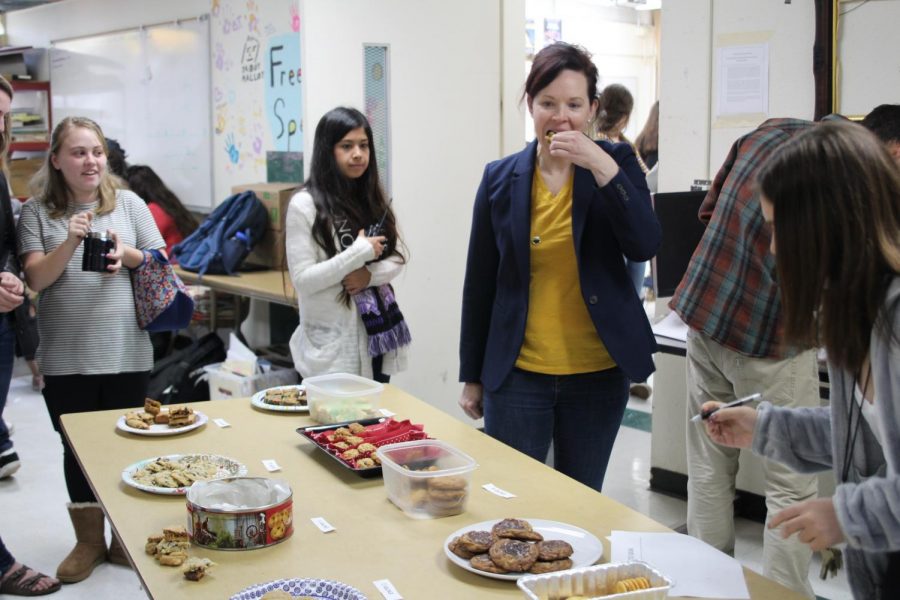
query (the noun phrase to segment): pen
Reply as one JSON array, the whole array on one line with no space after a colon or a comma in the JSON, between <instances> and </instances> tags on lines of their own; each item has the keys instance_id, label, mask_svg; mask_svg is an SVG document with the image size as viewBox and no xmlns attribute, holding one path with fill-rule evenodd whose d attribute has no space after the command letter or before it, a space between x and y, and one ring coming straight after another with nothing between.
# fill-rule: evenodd
<instances>
[{"instance_id":1,"label":"pen","mask_svg":"<svg viewBox=\"0 0 900 600\"><path fill-rule=\"evenodd\" d=\"M703 411L690 419L693 422L697 422L708 419L711 415L721 409L741 406L748 403L762 399L762 393L754 393L754 394L744 397L735 400L708 411Z\"/></svg>"}]
</instances>

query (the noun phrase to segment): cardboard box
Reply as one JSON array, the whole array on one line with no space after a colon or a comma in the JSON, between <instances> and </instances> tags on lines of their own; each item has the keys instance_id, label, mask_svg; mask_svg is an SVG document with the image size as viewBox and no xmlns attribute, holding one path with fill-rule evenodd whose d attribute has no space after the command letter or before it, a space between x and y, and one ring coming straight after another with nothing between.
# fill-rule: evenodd
<instances>
[{"instance_id":1,"label":"cardboard box","mask_svg":"<svg viewBox=\"0 0 900 600\"><path fill-rule=\"evenodd\" d=\"M9 181L12 191L13 196L19 198L29 198L31 195L29 188L29 181L39 169L45 160L41 158L31 158L29 159L16 159L9 162L10 177Z\"/></svg>"},{"instance_id":2,"label":"cardboard box","mask_svg":"<svg viewBox=\"0 0 900 600\"><path fill-rule=\"evenodd\" d=\"M210 400L250 397L257 392L272 387L297 383L299 379L298 373L292 368L288 369L273 366L269 372L247 377L241 376L222 369L220 362L203 367L208 375L210 395Z\"/></svg>"},{"instance_id":3,"label":"cardboard box","mask_svg":"<svg viewBox=\"0 0 900 600\"><path fill-rule=\"evenodd\" d=\"M257 183L232 186L232 195L248 190L252 190L268 210L270 219L270 228L277 231L284 230L287 207L298 185L294 183Z\"/></svg>"},{"instance_id":4,"label":"cardboard box","mask_svg":"<svg viewBox=\"0 0 900 600\"><path fill-rule=\"evenodd\" d=\"M285 260L285 248L284 231L269 229L245 260L248 264L265 266L265 267L276 270L281 270L287 267Z\"/></svg>"}]
</instances>

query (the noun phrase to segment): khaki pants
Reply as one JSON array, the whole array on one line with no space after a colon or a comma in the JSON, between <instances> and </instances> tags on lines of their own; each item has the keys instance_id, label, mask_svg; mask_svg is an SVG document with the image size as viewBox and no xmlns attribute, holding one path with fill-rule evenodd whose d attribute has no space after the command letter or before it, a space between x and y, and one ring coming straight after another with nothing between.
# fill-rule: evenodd
<instances>
[{"instance_id":1,"label":"khaki pants","mask_svg":"<svg viewBox=\"0 0 900 600\"><path fill-rule=\"evenodd\" d=\"M792 358L778 360L749 357L728 349L699 332L690 329L687 345L687 373L688 417L696 416L704 402L711 400L725 402L757 392L774 405L795 407L819 406L818 375L815 350L807 351ZM687 422L688 495L688 533L733 556L735 541L733 505L740 450L717 445L709 439L702 424ZM783 540L780 531L765 528L763 543L763 574L798 592L814 597L808 578L811 551L808 546L796 540L796 535ZM780 509L817 496L816 476L798 474L778 462L761 459L765 478L767 520Z\"/></svg>"}]
</instances>

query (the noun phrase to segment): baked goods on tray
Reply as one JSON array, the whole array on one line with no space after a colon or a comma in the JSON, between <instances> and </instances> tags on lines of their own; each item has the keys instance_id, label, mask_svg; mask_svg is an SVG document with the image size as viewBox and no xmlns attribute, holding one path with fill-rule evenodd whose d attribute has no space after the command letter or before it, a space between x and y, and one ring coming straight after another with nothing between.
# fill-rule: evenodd
<instances>
[{"instance_id":1,"label":"baked goods on tray","mask_svg":"<svg viewBox=\"0 0 900 600\"><path fill-rule=\"evenodd\" d=\"M422 424L413 424L408 420L398 421L392 418L386 419L372 419L322 426L301 428L297 431L312 441L320 448L353 470L360 471L379 468L381 463L375 452L379 446L400 442L426 439L428 436Z\"/></svg>"},{"instance_id":2,"label":"baked goods on tray","mask_svg":"<svg viewBox=\"0 0 900 600\"><path fill-rule=\"evenodd\" d=\"M153 399L146 398L143 409L130 411L124 415L125 425L133 429L149 430L153 424L166 424L171 428L180 428L188 426L196 422L197 417L192 408L185 406L168 407Z\"/></svg>"}]
</instances>

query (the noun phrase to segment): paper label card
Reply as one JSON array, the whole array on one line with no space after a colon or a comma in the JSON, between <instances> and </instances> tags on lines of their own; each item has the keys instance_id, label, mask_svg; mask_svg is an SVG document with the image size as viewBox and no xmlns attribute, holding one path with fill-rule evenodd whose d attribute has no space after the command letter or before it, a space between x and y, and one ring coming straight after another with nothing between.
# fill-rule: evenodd
<instances>
[{"instance_id":1,"label":"paper label card","mask_svg":"<svg viewBox=\"0 0 900 600\"><path fill-rule=\"evenodd\" d=\"M263 466L270 472L278 471L282 469L274 459L265 459L262 462Z\"/></svg>"},{"instance_id":2,"label":"paper label card","mask_svg":"<svg viewBox=\"0 0 900 600\"><path fill-rule=\"evenodd\" d=\"M372 582L381 594L386 600L403 600L403 598L393 585L388 579L383 579Z\"/></svg>"},{"instance_id":3,"label":"paper label card","mask_svg":"<svg viewBox=\"0 0 900 600\"><path fill-rule=\"evenodd\" d=\"M485 490L500 497L508 499L517 497L516 495L502 489L498 487L491 483L489 483L482 486Z\"/></svg>"}]
</instances>

